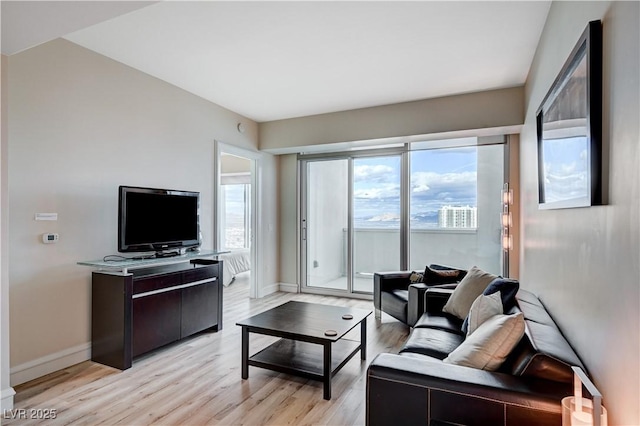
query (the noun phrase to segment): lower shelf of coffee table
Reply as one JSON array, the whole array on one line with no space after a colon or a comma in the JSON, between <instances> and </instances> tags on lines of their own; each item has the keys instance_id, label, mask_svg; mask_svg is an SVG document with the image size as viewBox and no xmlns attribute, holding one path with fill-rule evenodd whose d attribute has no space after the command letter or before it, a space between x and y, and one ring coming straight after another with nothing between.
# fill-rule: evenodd
<instances>
[{"instance_id":1,"label":"lower shelf of coffee table","mask_svg":"<svg viewBox=\"0 0 640 426\"><path fill-rule=\"evenodd\" d=\"M323 381L324 350L322 345L287 339L281 339L249 358L249 365ZM331 375L336 374L360 349L360 342L345 339L341 339L332 343L331 358Z\"/></svg>"}]
</instances>

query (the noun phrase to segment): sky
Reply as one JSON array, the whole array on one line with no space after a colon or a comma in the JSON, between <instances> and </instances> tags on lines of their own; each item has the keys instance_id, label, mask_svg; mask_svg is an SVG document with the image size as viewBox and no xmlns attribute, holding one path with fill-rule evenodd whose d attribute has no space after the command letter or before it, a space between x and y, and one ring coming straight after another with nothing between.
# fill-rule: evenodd
<instances>
[{"instance_id":1,"label":"sky","mask_svg":"<svg viewBox=\"0 0 640 426\"><path fill-rule=\"evenodd\" d=\"M411 225L415 228L437 226L437 212L442 205L465 206L477 206L477 147L462 147L414 151L410 152L411 176L411 196L410 207ZM355 225L359 227L399 227L400 213L400 155L391 157L367 157L354 159L354 215ZM243 205L244 201L243 193L239 186L228 186L226 206L229 214L235 218L238 226L242 224ZM232 218L228 216L228 222L233 222Z\"/></svg>"},{"instance_id":2,"label":"sky","mask_svg":"<svg viewBox=\"0 0 640 426\"><path fill-rule=\"evenodd\" d=\"M586 136L556 139L545 139L543 144L545 200L550 202L589 196L588 174L589 166L588 144Z\"/></svg>"},{"instance_id":3,"label":"sky","mask_svg":"<svg viewBox=\"0 0 640 426\"><path fill-rule=\"evenodd\" d=\"M442 205L465 206L477 206L477 147L464 147L417 151L410 152L411 175L410 194L411 192L410 211L413 226L428 226L428 221L433 225L434 215L437 223L437 212ZM395 222L399 227L400 209L400 156L390 157L358 158L354 160L354 216L357 224L376 226L375 222L381 222L391 227Z\"/></svg>"}]
</instances>

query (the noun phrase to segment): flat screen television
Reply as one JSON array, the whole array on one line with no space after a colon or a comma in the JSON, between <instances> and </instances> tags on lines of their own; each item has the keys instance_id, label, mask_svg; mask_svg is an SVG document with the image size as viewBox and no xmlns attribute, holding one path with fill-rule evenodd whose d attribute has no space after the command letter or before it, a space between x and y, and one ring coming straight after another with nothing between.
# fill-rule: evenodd
<instances>
[{"instance_id":1,"label":"flat screen television","mask_svg":"<svg viewBox=\"0 0 640 426\"><path fill-rule=\"evenodd\" d=\"M195 247L199 245L199 192L124 186L119 186L118 242L118 252L148 252L155 251L157 256L178 254L181 248Z\"/></svg>"}]
</instances>

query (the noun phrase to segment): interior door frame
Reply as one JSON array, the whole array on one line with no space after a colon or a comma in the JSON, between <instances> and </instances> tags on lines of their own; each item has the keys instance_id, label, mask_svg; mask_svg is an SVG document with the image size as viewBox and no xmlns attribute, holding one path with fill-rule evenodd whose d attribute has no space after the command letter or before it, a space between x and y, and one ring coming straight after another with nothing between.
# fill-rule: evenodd
<instances>
[{"instance_id":1,"label":"interior door frame","mask_svg":"<svg viewBox=\"0 0 640 426\"><path fill-rule=\"evenodd\" d=\"M249 150L215 140L214 143L214 164L215 164L213 197L214 203L213 232L214 250L220 249L220 219L222 212L222 204L220 198L222 195L220 190L221 180L221 160L222 154L229 154L245 158L250 160L251 164L250 172L251 176L251 192L250 196L251 204L250 208L251 214L250 257L251 267L249 293L249 298L257 298L259 295L257 284L257 276L263 263L262 252L259 248L259 237L258 226L261 226L259 218L260 206L259 204L260 182L259 176L261 168L261 153Z\"/></svg>"}]
</instances>

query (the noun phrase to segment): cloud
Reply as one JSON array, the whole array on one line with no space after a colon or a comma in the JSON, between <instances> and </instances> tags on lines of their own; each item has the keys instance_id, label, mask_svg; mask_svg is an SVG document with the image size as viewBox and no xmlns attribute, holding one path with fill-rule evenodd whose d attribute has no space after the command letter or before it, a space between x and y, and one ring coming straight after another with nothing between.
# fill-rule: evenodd
<instances>
[{"instance_id":1,"label":"cloud","mask_svg":"<svg viewBox=\"0 0 640 426\"><path fill-rule=\"evenodd\" d=\"M398 184L390 183L380 184L374 187L368 188L358 188L354 189L354 198L359 199L389 199L398 198L400 194L400 188Z\"/></svg>"},{"instance_id":2,"label":"cloud","mask_svg":"<svg viewBox=\"0 0 640 426\"><path fill-rule=\"evenodd\" d=\"M366 220L369 222L399 222L400 218L399 214L393 213L383 213L383 214L372 217Z\"/></svg>"},{"instance_id":3,"label":"cloud","mask_svg":"<svg viewBox=\"0 0 640 426\"><path fill-rule=\"evenodd\" d=\"M443 204L460 205L476 205L477 199L477 173L473 171L440 173L429 171L411 173L411 213L437 211ZM388 174L394 170L387 166L363 166L358 168L357 175L362 180L354 188L354 207L359 216L377 217L399 211L400 201L400 186L393 174ZM372 176L376 176L380 181L374 182L370 180ZM395 180L392 184L389 180ZM354 169L354 178L356 174Z\"/></svg>"},{"instance_id":4,"label":"cloud","mask_svg":"<svg viewBox=\"0 0 640 426\"><path fill-rule=\"evenodd\" d=\"M393 167L388 166L384 165L359 165L354 167L354 182L360 182L364 181L369 182L382 182L389 181L390 178L395 179L394 174L395 171Z\"/></svg>"},{"instance_id":5,"label":"cloud","mask_svg":"<svg viewBox=\"0 0 640 426\"><path fill-rule=\"evenodd\" d=\"M582 150L578 153L579 159L572 161L568 161L564 158L556 158L545 162L544 166L545 174L545 198L549 201L555 201L567 199L583 197L588 195L588 176L587 172L588 164L587 160L588 156L586 150Z\"/></svg>"},{"instance_id":6,"label":"cloud","mask_svg":"<svg viewBox=\"0 0 640 426\"><path fill-rule=\"evenodd\" d=\"M469 172L449 173L425 172L418 172L412 173L411 180L411 212L416 212L437 211L443 204L460 205L475 205L477 201L477 172Z\"/></svg>"},{"instance_id":7,"label":"cloud","mask_svg":"<svg viewBox=\"0 0 640 426\"><path fill-rule=\"evenodd\" d=\"M477 172L448 173L426 172L413 172L411 179L411 196L413 207L432 209L436 209L443 204L475 205L477 194ZM354 198L371 206L373 201L379 201L383 203L399 200L400 194L400 187L398 183L386 183L380 182L373 185L359 185L354 188ZM374 167L366 166L368 172L373 172ZM381 166L377 172L381 172L387 166Z\"/></svg>"},{"instance_id":8,"label":"cloud","mask_svg":"<svg viewBox=\"0 0 640 426\"><path fill-rule=\"evenodd\" d=\"M555 201L567 199L583 197L588 195L588 177L586 171L581 171L577 168L569 165L565 165L556 173L547 172L545 178L545 198L549 201Z\"/></svg>"},{"instance_id":9,"label":"cloud","mask_svg":"<svg viewBox=\"0 0 640 426\"><path fill-rule=\"evenodd\" d=\"M433 195L444 192L459 193L475 193L477 185L477 172L447 173L425 172L414 172L411 177L411 191L413 196L428 195Z\"/></svg>"}]
</instances>

